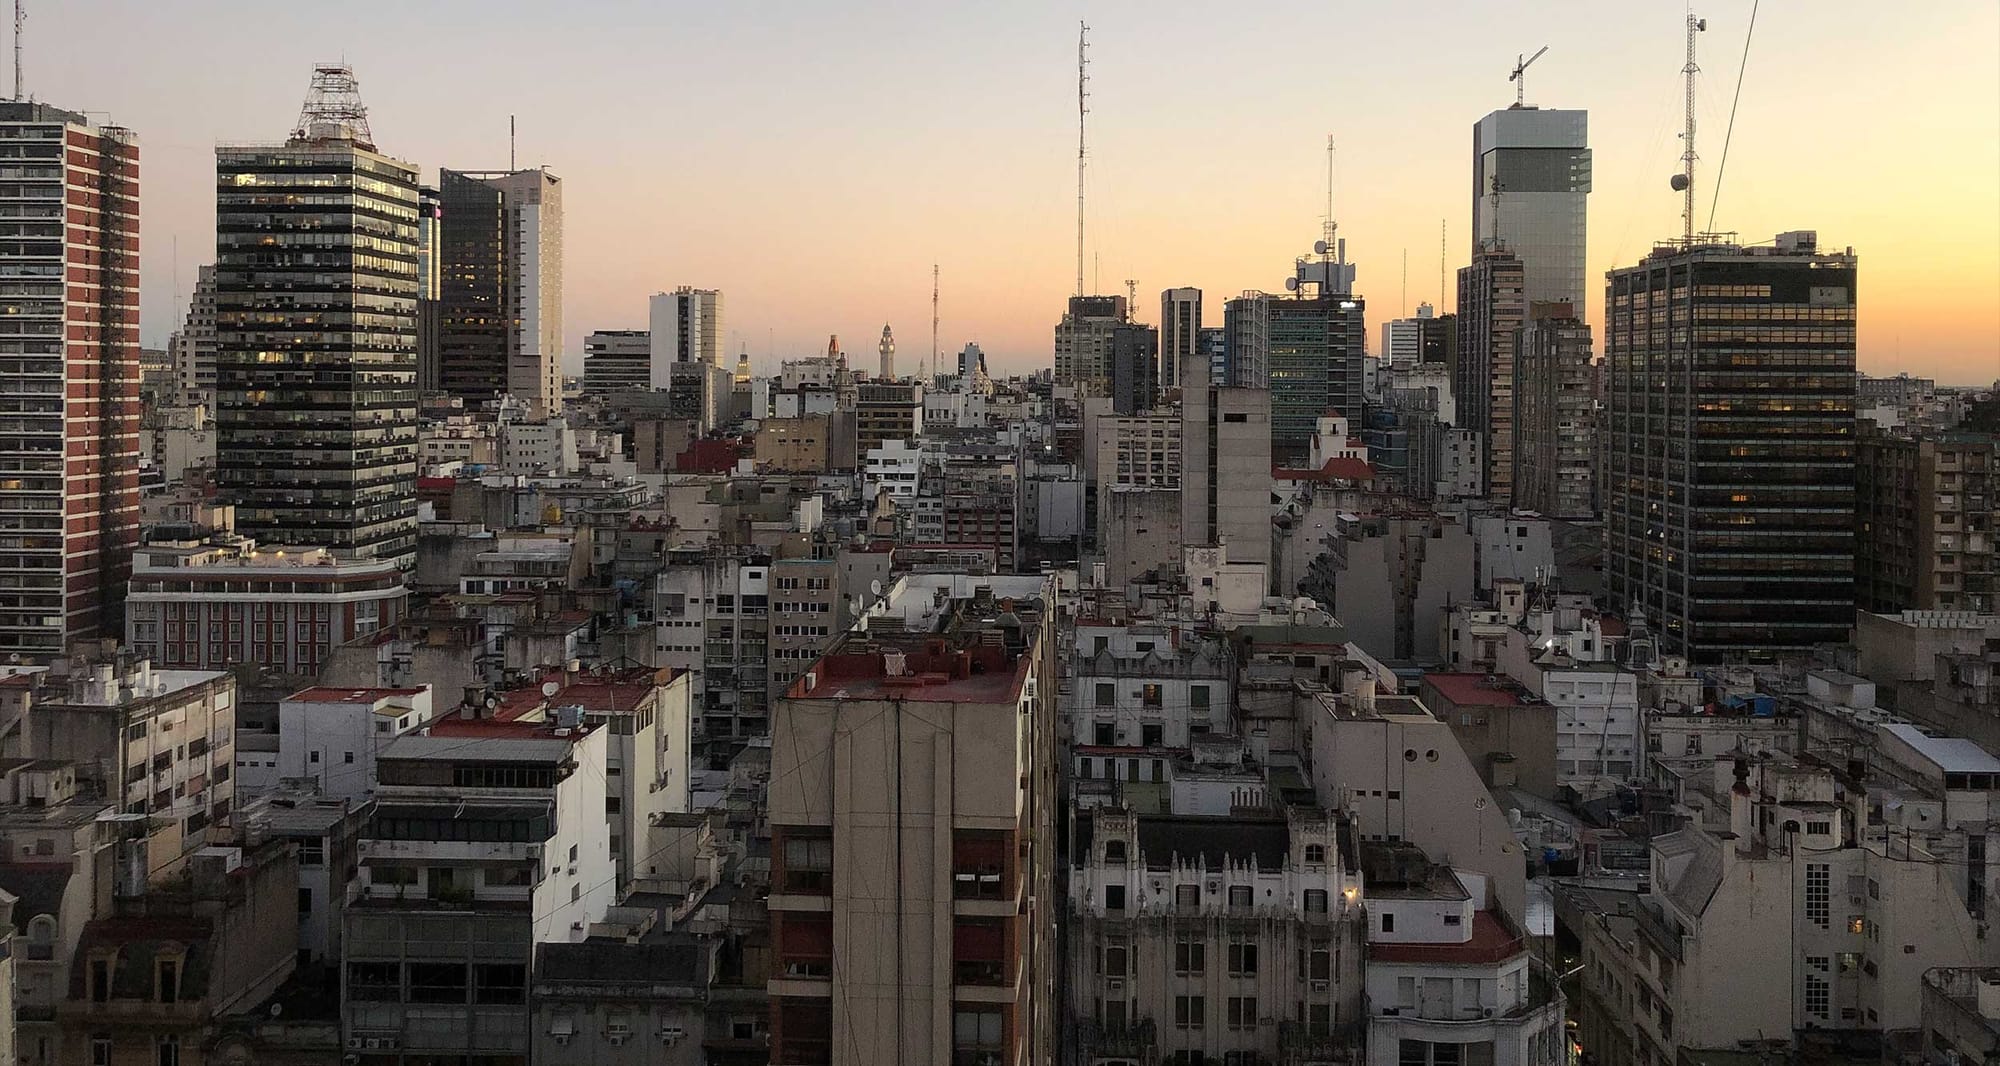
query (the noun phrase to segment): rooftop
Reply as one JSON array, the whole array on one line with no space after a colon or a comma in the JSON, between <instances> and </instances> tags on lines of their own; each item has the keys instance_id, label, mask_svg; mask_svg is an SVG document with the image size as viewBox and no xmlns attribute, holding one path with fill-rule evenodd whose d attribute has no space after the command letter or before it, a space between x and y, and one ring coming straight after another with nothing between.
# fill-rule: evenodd
<instances>
[{"instance_id":1,"label":"rooftop","mask_svg":"<svg viewBox=\"0 0 2000 1066\"><path fill-rule=\"evenodd\" d=\"M553 736L531 725L479 721L464 724L493 726L505 732L469 730L452 735L436 735L437 728L451 721L434 724L432 735L406 735L398 738L382 749L379 758L386 760L448 759L457 762L491 762L560 763L569 757L572 740L585 731L579 728L566 737Z\"/></svg>"},{"instance_id":2,"label":"rooftop","mask_svg":"<svg viewBox=\"0 0 2000 1066\"><path fill-rule=\"evenodd\" d=\"M1049 589L1044 577L945 575L904 577L855 628L842 636L785 694L789 699L857 699L894 698L925 702L1016 703L1035 664L1028 652L1048 605L1042 597Z\"/></svg>"},{"instance_id":3,"label":"rooftop","mask_svg":"<svg viewBox=\"0 0 2000 1066\"><path fill-rule=\"evenodd\" d=\"M1500 963L1526 951L1526 940L1509 929L1493 911L1479 910L1474 912L1469 939L1461 943L1369 943L1368 956L1370 962L1464 964Z\"/></svg>"},{"instance_id":4,"label":"rooftop","mask_svg":"<svg viewBox=\"0 0 2000 1066\"><path fill-rule=\"evenodd\" d=\"M1971 740L1962 738L1933 736L1910 724L1882 724L1879 728L1900 740L1948 774L2000 774L2000 761Z\"/></svg>"},{"instance_id":5,"label":"rooftop","mask_svg":"<svg viewBox=\"0 0 2000 1066\"><path fill-rule=\"evenodd\" d=\"M428 691L428 687L406 688L350 688L320 686L302 690L286 697L284 702L301 703L326 703L373 704L386 700L414 697Z\"/></svg>"},{"instance_id":6,"label":"rooftop","mask_svg":"<svg viewBox=\"0 0 2000 1066\"><path fill-rule=\"evenodd\" d=\"M1433 687L1447 700L1457 706L1520 706L1525 702L1520 697L1517 683L1507 678L1492 680L1493 676L1481 673L1434 673L1424 674L1424 682Z\"/></svg>"}]
</instances>

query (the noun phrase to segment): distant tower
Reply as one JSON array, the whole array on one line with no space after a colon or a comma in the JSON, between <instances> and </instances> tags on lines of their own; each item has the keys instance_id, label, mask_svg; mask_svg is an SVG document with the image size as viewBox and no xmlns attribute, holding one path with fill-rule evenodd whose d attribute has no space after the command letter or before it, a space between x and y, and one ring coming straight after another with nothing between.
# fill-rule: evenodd
<instances>
[{"instance_id":1,"label":"distant tower","mask_svg":"<svg viewBox=\"0 0 2000 1066\"><path fill-rule=\"evenodd\" d=\"M885 324L878 348L880 360L879 372L881 377L886 380L892 380L896 377L894 363L895 343L890 325Z\"/></svg>"},{"instance_id":2,"label":"distant tower","mask_svg":"<svg viewBox=\"0 0 2000 1066\"><path fill-rule=\"evenodd\" d=\"M746 383L751 382L753 375L746 343L740 350L734 374L734 381L738 383Z\"/></svg>"},{"instance_id":3,"label":"distant tower","mask_svg":"<svg viewBox=\"0 0 2000 1066\"><path fill-rule=\"evenodd\" d=\"M837 364L840 369L845 370L847 367L845 354L839 346L837 334L830 335L826 353L826 357Z\"/></svg>"}]
</instances>

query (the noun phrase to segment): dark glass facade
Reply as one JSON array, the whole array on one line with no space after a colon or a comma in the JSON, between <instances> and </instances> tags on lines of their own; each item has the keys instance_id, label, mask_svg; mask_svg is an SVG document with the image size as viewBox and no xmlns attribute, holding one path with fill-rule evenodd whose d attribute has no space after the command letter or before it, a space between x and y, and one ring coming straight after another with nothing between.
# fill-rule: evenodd
<instances>
[{"instance_id":1,"label":"dark glass facade","mask_svg":"<svg viewBox=\"0 0 2000 1066\"><path fill-rule=\"evenodd\" d=\"M343 139L298 139L278 147L223 147L217 155L217 481L226 501L235 504L238 530L262 543L322 545L358 556L412 561L416 534L418 225L419 196L416 169Z\"/></svg>"},{"instance_id":2,"label":"dark glass facade","mask_svg":"<svg viewBox=\"0 0 2000 1066\"><path fill-rule=\"evenodd\" d=\"M1516 348L1526 312L1524 263L1510 251L1485 249L1475 255L1470 265L1458 271L1457 360L1452 366L1452 386L1458 427L1480 433L1485 466L1482 491L1489 499L1511 502L1514 485L1514 397Z\"/></svg>"},{"instance_id":3,"label":"dark glass facade","mask_svg":"<svg viewBox=\"0 0 2000 1066\"><path fill-rule=\"evenodd\" d=\"M1331 410L1359 423L1365 413L1364 363L1366 351L1365 301L1357 296L1282 297L1256 293L1225 304L1225 329L1230 347L1228 361L1235 386L1268 389L1271 394L1272 460L1280 465L1303 463L1308 457L1318 418Z\"/></svg>"},{"instance_id":4,"label":"dark glass facade","mask_svg":"<svg viewBox=\"0 0 2000 1066\"><path fill-rule=\"evenodd\" d=\"M1606 314L1605 580L1612 601L1628 611L1641 611L1662 635L1663 650L1702 662L1765 662L1848 637L1854 610L1856 261L1852 253L1818 254L1810 241L1781 240L1777 248L1722 245L1657 251L1639 265L1610 272Z\"/></svg>"},{"instance_id":5,"label":"dark glass facade","mask_svg":"<svg viewBox=\"0 0 2000 1066\"><path fill-rule=\"evenodd\" d=\"M441 390L464 400L468 409L507 395L511 317L508 296L508 268L513 258L503 190L491 183L451 170L440 172L439 196L444 220L441 228L438 345Z\"/></svg>"}]
</instances>

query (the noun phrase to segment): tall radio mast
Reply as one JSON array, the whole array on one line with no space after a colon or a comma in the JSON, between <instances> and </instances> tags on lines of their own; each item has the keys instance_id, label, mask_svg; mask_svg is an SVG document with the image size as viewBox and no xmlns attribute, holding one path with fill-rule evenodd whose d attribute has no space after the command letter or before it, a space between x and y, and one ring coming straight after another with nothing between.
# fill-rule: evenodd
<instances>
[{"instance_id":1,"label":"tall radio mast","mask_svg":"<svg viewBox=\"0 0 2000 1066\"><path fill-rule=\"evenodd\" d=\"M1085 116L1087 112L1087 24L1080 23L1078 46L1078 97L1079 131L1077 161L1077 261L1075 287L1075 296L1084 295L1085 249L1085 217L1084 180L1086 149L1085 134Z\"/></svg>"},{"instance_id":2,"label":"tall radio mast","mask_svg":"<svg viewBox=\"0 0 2000 1066\"><path fill-rule=\"evenodd\" d=\"M1697 34L1706 30L1706 20L1697 18L1690 10L1686 19L1686 61L1683 70L1685 78L1685 113L1682 137L1684 144L1682 172L1671 179L1670 186L1683 194L1683 246L1693 246L1694 190L1694 175L1697 156L1695 150L1696 117L1695 110L1695 78L1700 69L1696 61Z\"/></svg>"},{"instance_id":3,"label":"tall radio mast","mask_svg":"<svg viewBox=\"0 0 2000 1066\"><path fill-rule=\"evenodd\" d=\"M928 369L927 380L934 382L936 377L936 369L939 357L939 266L934 262L933 273L933 298L932 343L930 361Z\"/></svg>"}]
</instances>

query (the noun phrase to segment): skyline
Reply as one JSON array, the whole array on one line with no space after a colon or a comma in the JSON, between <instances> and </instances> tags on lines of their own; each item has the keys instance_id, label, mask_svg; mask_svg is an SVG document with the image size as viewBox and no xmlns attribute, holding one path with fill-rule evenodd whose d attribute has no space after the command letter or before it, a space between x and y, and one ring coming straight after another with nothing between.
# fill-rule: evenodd
<instances>
[{"instance_id":1,"label":"skyline","mask_svg":"<svg viewBox=\"0 0 2000 1066\"><path fill-rule=\"evenodd\" d=\"M896 327L904 369L927 357L931 263L942 266L941 362L975 339L1002 374L1050 366L1053 328L1074 281L1075 22L1092 23L1089 251L1103 293L1138 278L1138 317L1153 321L1160 289L1198 285L1218 326L1222 301L1248 287L1275 291L1321 230L1327 133L1339 143L1335 210L1375 326L1438 296L1439 219L1446 220L1445 285L1469 257L1466 186L1474 121L1512 102L1514 54L1551 48L1527 73L1529 104L1589 110L1594 172L1586 278L1592 285L1678 231L1679 198L1666 187L1680 154L1682 9L1666 5L1607 29L1585 4L1538 5L1533 21L1473 7L1443 26L1391 6L1163 20L1154 6L1100 5L940 11L873 3L767 26L752 9L660 9L633 1L580 4L557 26L527 3L357 4L341 25L403 30L341 38L307 10L260 12L257 25L219 33L228 9L204 2L134 10L99 0L28 12L26 78L32 96L134 129L142 172L142 338L155 347L177 326L198 265L213 260L214 146L281 139L294 121L313 63L342 57L355 67L380 147L435 179L439 167L485 169L506 163L508 115L518 116L520 166L547 165L566 185L565 372L579 372L584 333L644 326L649 295L681 285L720 288L728 298L726 360L746 344L759 371L820 350L835 332L852 358L870 359L883 322ZM1861 258L1860 368L1974 385L2000 376L2000 8L1970 2L1929 5L1880 21L1880 10L1847 2L1759 13L1716 225L1754 242L1800 227ZM1701 54L1698 215L1706 219L1751 4L1708 4ZM1795 56L1843 56L1864 39L1870 48L1857 73ZM1599 287L1584 312L1601 326ZM1308 63L1333 68L1316 86Z\"/></svg>"}]
</instances>

